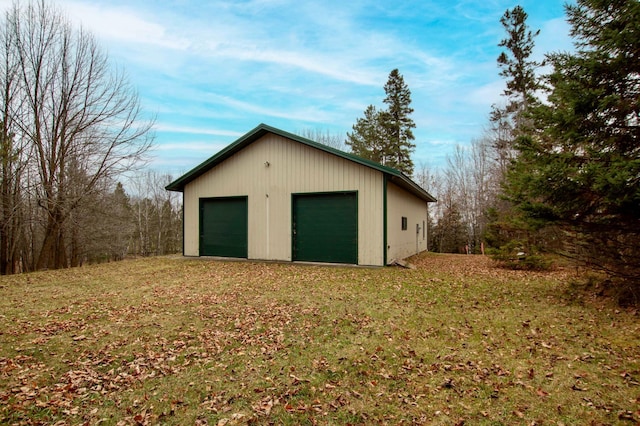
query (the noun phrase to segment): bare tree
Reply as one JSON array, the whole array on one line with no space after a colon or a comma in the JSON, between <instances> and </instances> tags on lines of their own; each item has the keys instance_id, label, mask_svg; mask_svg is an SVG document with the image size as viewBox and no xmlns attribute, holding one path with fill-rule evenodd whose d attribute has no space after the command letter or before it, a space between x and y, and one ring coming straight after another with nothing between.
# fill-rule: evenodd
<instances>
[{"instance_id":1,"label":"bare tree","mask_svg":"<svg viewBox=\"0 0 640 426\"><path fill-rule=\"evenodd\" d=\"M33 150L33 156L29 167L37 171L37 191L33 194L42 213L42 235L35 265L36 269L69 267L67 225L73 211L79 208L85 200L104 187L103 182L109 180L139 164L152 142L151 126L153 121L143 117L137 95L122 71L111 68L105 52L101 50L92 36L82 29L74 30L60 11L41 0L24 6L17 3L6 13L2 27L4 47L2 60L5 64L3 79L13 82L4 97L9 100L6 121L10 122L16 138Z\"/></svg>"},{"instance_id":2,"label":"bare tree","mask_svg":"<svg viewBox=\"0 0 640 426\"><path fill-rule=\"evenodd\" d=\"M0 242L0 274L9 274L17 272L20 268L20 251L24 244L24 234L21 230L25 222L25 216L26 210L23 202L24 198L23 178L28 148L22 144L20 140L16 140L3 119L0 123L1 127L0 132Z\"/></svg>"},{"instance_id":3,"label":"bare tree","mask_svg":"<svg viewBox=\"0 0 640 426\"><path fill-rule=\"evenodd\" d=\"M182 249L182 220L181 207L176 193L167 191L163 188L174 179L169 175L151 171L147 171L134 177L130 182L134 192L131 203L134 226L134 237L132 253L141 256L161 255L176 253Z\"/></svg>"},{"instance_id":4,"label":"bare tree","mask_svg":"<svg viewBox=\"0 0 640 426\"><path fill-rule=\"evenodd\" d=\"M346 148L344 141L344 136L337 133L333 134L328 130L323 131L323 130L317 128L315 129L305 128L298 134L303 137L314 141L330 147L344 151Z\"/></svg>"},{"instance_id":5,"label":"bare tree","mask_svg":"<svg viewBox=\"0 0 640 426\"><path fill-rule=\"evenodd\" d=\"M466 246L474 252L479 252L487 226L488 220L487 212L495 202L499 189L500 176L497 170L496 163L492 157L491 139L486 138L473 140L470 147L457 146L452 156L447 156L447 166L440 176L431 183L433 193L439 201L431 211L435 223L432 242L435 250L443 251L459 251Z\"/></svg>"},{"instance_id":6,"label":"bare tree","mask_svg":"<svg viewBox=\"0 0 640 426\"><path fill-rule=\"evenodd\" d=\"M429 234L429 245L432 251L462 253L467 242L467 236L466 227L462 217L461 207L459 201L461 197L457 182L453 174L447 169L444 173L438 173L438 177L432 181L430 188L433 195L439 200L430 209L430 218L434 223Z\"/></svg>"},{"instance_id":7,"label":"bare tree","mask_svg":"<svg viewBox=\"0 0 640 426\"><path fill-rule=\"evenodd\" d=\"M25 175L28 171L26 161L30 158L31 148L23 139L16 137L15 111L20 111L20 104L21 100L18 95L20 88L20 77L17 56L14 47L16 38L5 26L0 32L0 209L0 274L10 274L22 270L20 259L26 244L23 229L25 222L25 215L27 211L24 201L25 187Z\"/></svg>"}]
</instances>

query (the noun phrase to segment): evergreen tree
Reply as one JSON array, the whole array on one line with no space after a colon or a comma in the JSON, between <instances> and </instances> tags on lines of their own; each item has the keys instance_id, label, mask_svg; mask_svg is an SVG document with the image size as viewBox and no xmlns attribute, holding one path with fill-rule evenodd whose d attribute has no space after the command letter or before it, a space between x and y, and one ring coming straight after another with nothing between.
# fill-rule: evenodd
<instances>
[{"instance_id":1,"label":"evergreen tree","mask_svg":"<svg viewBox=\"0 0 640 426\"><path fill-rule=\"evenodd\" d=\"M581 261L596 265L628 284L640 299L640 256L638 252L640 240L640 4L637 0L578 0L575 5L565 6L572 29L571 34L576 40L577 53L558 53L547 56L554 69L547 78L550 89L547 102L532 108L533 132L517 141L519 155L508 176L509 195L525 214L530 223L556 227L564 232L570 245L567 253Z\"/></svg>"},{"instance_id":2,"label":"evergreen tree","mask_svg":"<svg viewBox=\"0 0 640 426\"><path fill-rule=\"evenodd\" d=\"M411 142L415 139L412 130L416 125L410 117L413 110L410 106L411 100L411 93L398 70L394 69L390 73L388 81L385 86L386 97L383 102L389 107L380 111L370 104L364 112L364 117L357 120L352 133L347 133L346 143L354 154L361 156L399 170L408 175L412 175L414 166L411 155L416 146Z\"/></svg>"},{"instance_id":3,"label":"evergreen tree","mask_svg":"<svg viewBox=\"0 0 640 426\"><path fill-rule=\"evenodd\" d=\"M505 12L500 21L507 35L498 45L507 49L496 58L500 69L500 76L504 77L506 87L502 95L506 98L506 104L502 107L492 106L491 119L496 137L494 145L501 172L505 172L509 161L513 156L513 144L515 139L523 129L525 113L529 105L535 102L535 93L540 87L539 79L536 75L536 71L542 64L530 58L535 45L534 38L539 34L539 30L531 31L527 24L528 15L521 6L517 6Z\"/></svg>"},{"instance_id":4,"label":"evergreen tree","mask_svg":"<svg viewBox=\"0 0 640 426\"><path fill-rule=\"evenodd\" d=\"M501 69L500 75L506 78L506 88L503 94L509 98L507 111L512 112L522 110L533 99L534 93L539 87L538 79L535 74L536 69L542 64L530 59L535 44L533 39L539 35L539 30L532 32L526 23L528 15L521 6L516 6L511 10L507 10L500 21L508 36L499 43L499 47L505 47L507 51L503 51L498 58L497 61Z\"/></svg>"},{"instance_id":5,"label":"evergreen tree","mask_svg":"<svg viewBox=\"0 0 640 426\"><path fill-rule=\"evenodd\" d=\"M386 158L384 152L385 148L384 133L380 120L380 113L373 105L369 105L365 111L363 118L358 118L356 124L352 125L353 133L347 133L347 139L345 142L351 149L352 153L359 156L385 165Z\"/></svg>"},{"instance_id":6,"label":"evergreen tree","mask_svg":"<svg viewBox=\"0 0 640 426\"><path fill-rule=\"evenodd\" d=\"M403 172L408 175L412 175L414 166L410 157L416 146L411 142L415 139L412 130L416 125L409 115L415 111L411 107L411 93L398 69L393 69L390 74L387 82L384 88L386 95L384 102L388 108L380 114L381 124L384 130L386 140L385 149L386 164Z\"/></svg>"},{"instance_id":7,"label":"evergreen tree","mask_svg":"<svg viewBox=\"0 0 640 426\"><path fill-rule=\"evenodd\" d=\"M502 95L506 103L500 107L493 105L491 116L493 138L492 147L496 164L494 171L496 181L503 186L509 166L517 155L515 144L517 137L525 132L527 125L526 115L529 108L536 104L535 92L540 88L540 82L535 71L542 65L530 58L534 48L534 38L539 34L539 30L531 31L527 24L528 15L520 5L506 11L500 20L507 36L498 44L505 49L497 58L500 74L505 80L505 89ZM529 257L545 245L537 236L538 229L530 226L519 217L519 212L515 211L512 204L496 196L487 212L488 224L484 238L496 250L494 258L502 261L513 258L517 252L526 252Z\"/></svg>"},{"instance_id":8,"label":"evergreen tree","mask_svg":"<svg viewBox=\"0 0 640 426\"><path fill-rule=\"evenodd\" d=\"M132 238L134 228L133 223L133 214L129 197L126 192L122 184L118 182L112 194L107 197L107 201L111 203L110 213L113 218L107 223L112 226L110 242L106 245L109 249L109 255L112 260L120 260L125 258L128 253Z\"/></svg>"},{"instance_id":9,"label":"evergreen tree","mask_svg":"<svg viewBox=\"0 0 640 426\"><path fill-rule=\"evenodd\" d=\"M430 233L431 244L430 245L433 251L441 253L465 253L465 247L468 243L467 232L459 207L455 202L446 204L442 217L439 218L438 222L432 229Z\"/></svg>"}]
</instances>

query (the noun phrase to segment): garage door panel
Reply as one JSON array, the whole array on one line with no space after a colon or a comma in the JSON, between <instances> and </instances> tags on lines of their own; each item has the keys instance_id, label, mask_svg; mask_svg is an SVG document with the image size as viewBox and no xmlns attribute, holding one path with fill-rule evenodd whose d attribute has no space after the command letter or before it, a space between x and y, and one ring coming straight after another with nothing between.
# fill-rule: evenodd
<instances>
[{"instance_id":1,"label":"garage door panel","mask_svg":"<svg viewBox=\"0 0 640 426\"><path fill-rule=\"evenodd\" d=\"M304 194L295 195L293 201L293 242L294 260L357 264L357 195L354 191L348 193Z\"/></svg>"},{"instance_id":2,"label":"garage door panel","mask_svg":"<svg viewBox=\"0 0 640 426\"><path fill-rule=\"evenodd\" d=\"M247 197L234 197L232 198L213 198L201 200L200 223L200 255L247 258L248 225Z\"/></svg>"}]
</instances>

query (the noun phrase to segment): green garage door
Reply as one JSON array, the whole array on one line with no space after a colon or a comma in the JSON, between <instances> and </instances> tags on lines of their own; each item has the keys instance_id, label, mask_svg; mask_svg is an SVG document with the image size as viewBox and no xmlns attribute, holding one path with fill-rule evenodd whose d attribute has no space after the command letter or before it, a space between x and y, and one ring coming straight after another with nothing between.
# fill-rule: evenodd
<instances>
[{"instance_id":1,"label":"green garage door","mask_svg":"<svg viewBox=\"0 0 640 426\"><path fill-rule=\"evenodd\" d=\"M231 197L227 198L212 198L200 200L200 256L214 256L247 258L248 230L248 218L247 197Z\"/></svg>"},{"instance_id":2,"label":"green garage door","mask_svg":"<svg viewBox=\"0 0 640 426\"><path fill-rule=\"evenodd\" d=\"M356 192L346 193L298 194L293 196L293 260L356 264L358 260L357 197Z\"/></svg>"}]
</instances>

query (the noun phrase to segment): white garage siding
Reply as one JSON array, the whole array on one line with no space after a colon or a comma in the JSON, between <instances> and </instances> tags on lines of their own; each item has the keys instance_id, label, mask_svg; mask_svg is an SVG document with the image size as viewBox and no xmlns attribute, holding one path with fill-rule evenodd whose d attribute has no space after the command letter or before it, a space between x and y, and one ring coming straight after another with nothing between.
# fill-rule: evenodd
<instances>
[{"instance_id":1,"label":"white garage siding","mask_svg":"<svg viewBox=\"0 0 640 426\"><path fill-rule=\"evenodd\" d=\"M340 191L357 191L358 205L358 263L362 265L384 265L384 229L382 225L384 221L383 173L379 171L272 133L267 134L229 157L184 186L184 254L188 256L199 256L199 198L241 196L248 196L248 259L292 261L292 203L292 194ZM394 199L400 199L400 195L393 195Z\"/></svg>"}]
</instances>

